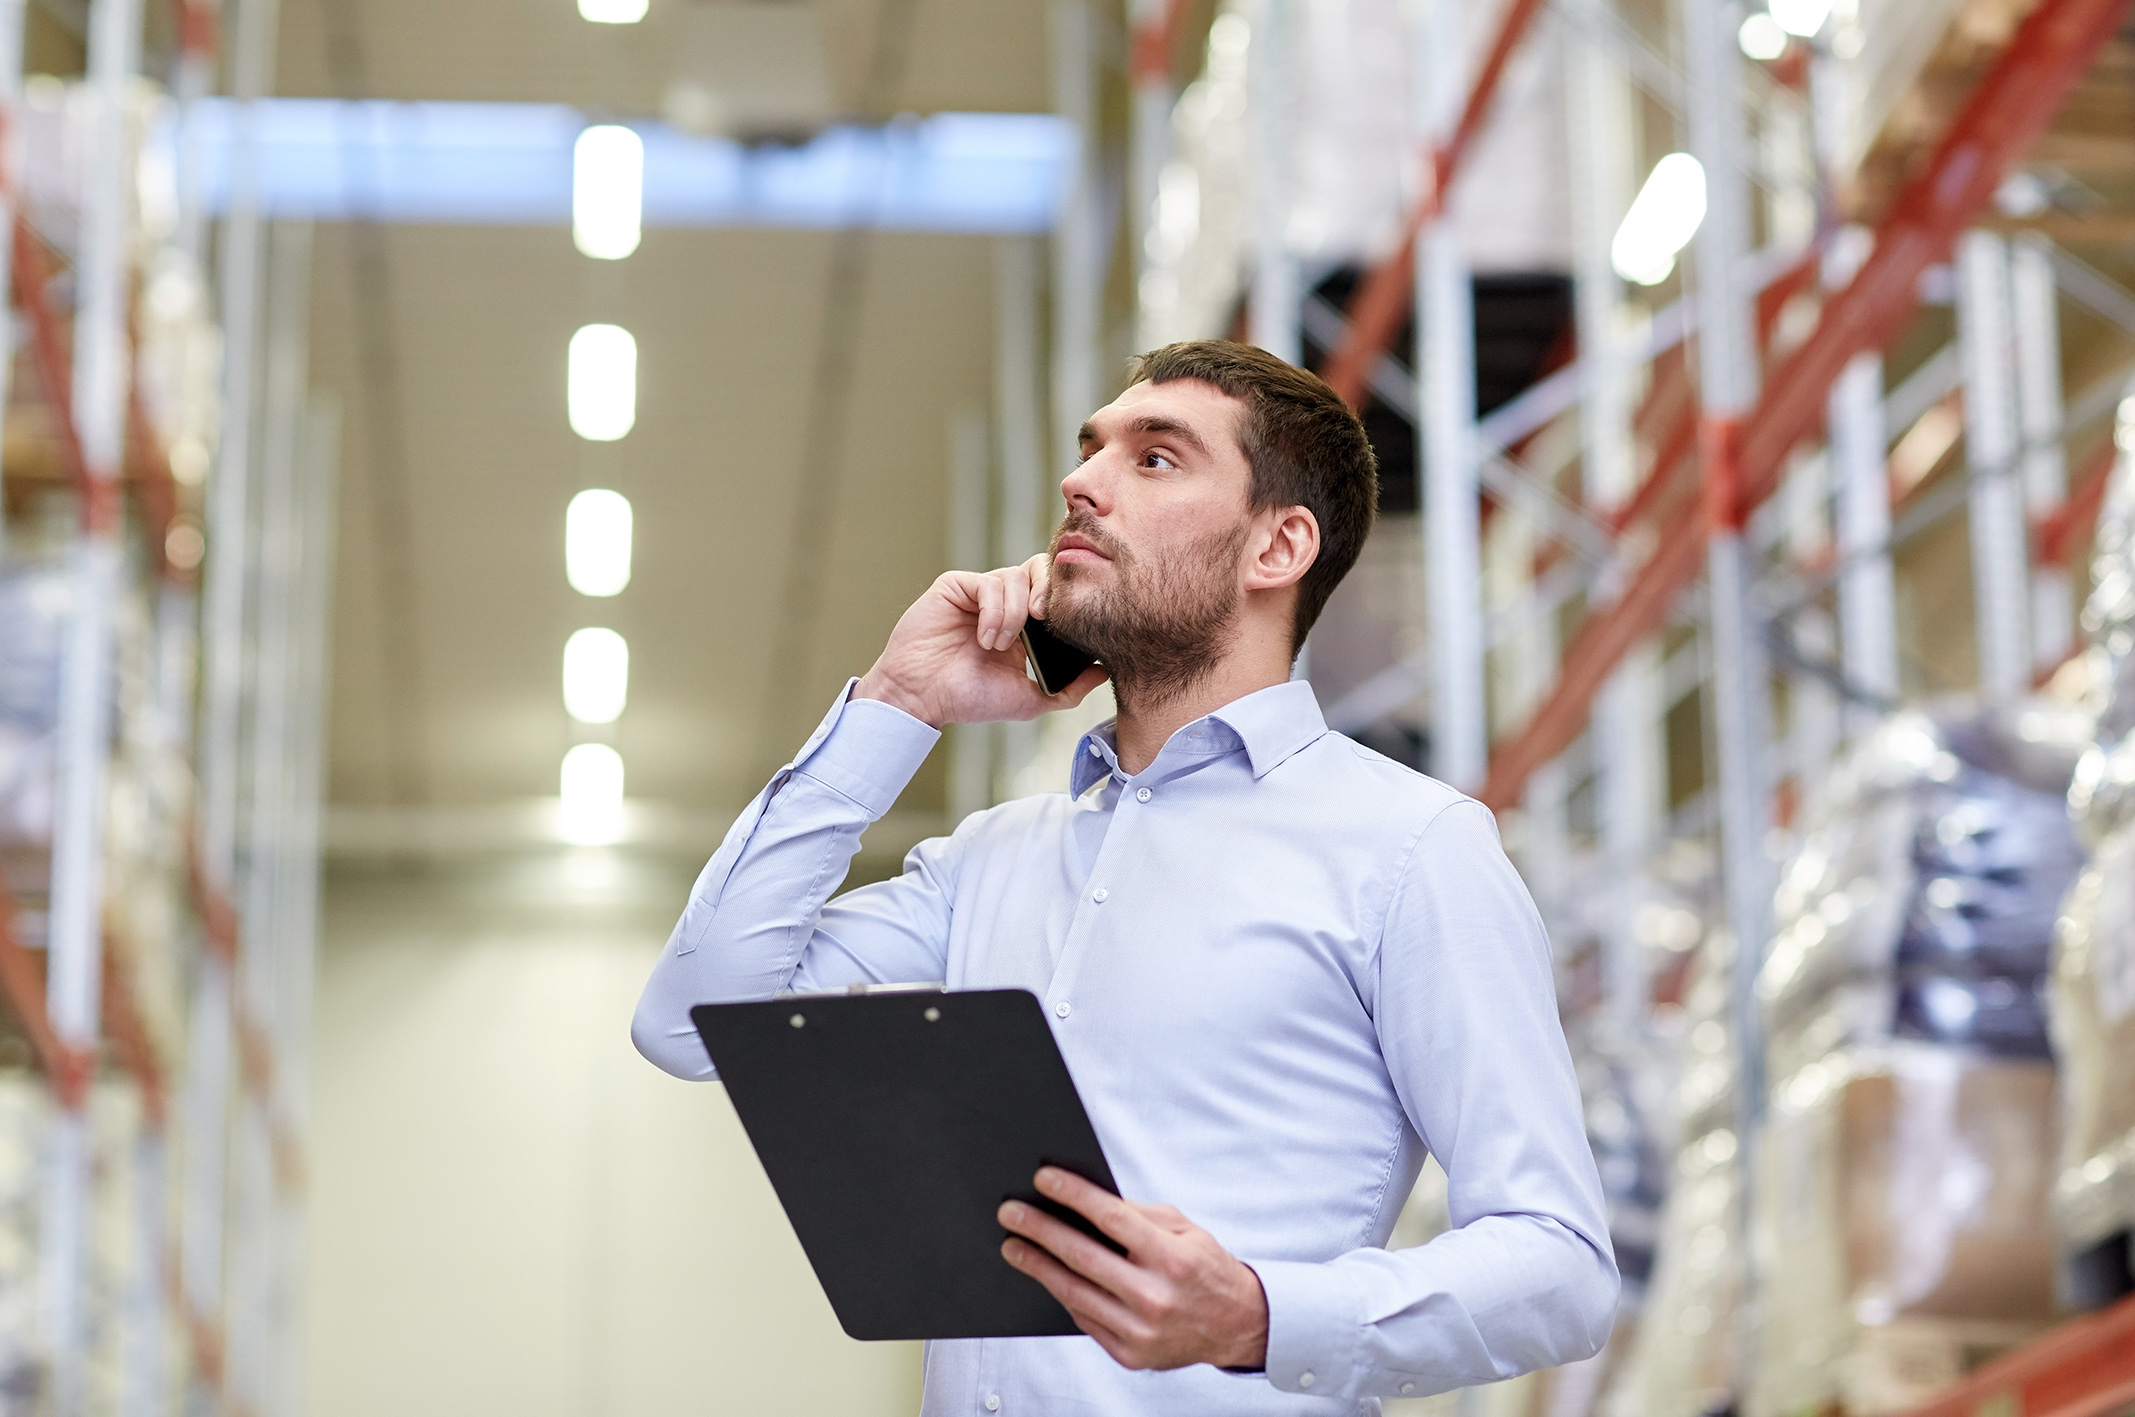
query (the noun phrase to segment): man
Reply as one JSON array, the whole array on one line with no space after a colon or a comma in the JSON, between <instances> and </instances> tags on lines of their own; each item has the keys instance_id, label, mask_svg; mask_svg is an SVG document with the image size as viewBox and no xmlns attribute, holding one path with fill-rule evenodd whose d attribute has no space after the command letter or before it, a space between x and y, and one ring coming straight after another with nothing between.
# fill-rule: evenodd
<instances>
[{"instance_id":1,"label":"man","mask_svg":"<svg viewBox=\"0 0 2135 1417\"><path fill-rule=\"evenodd\" d=\"M1591 1356L1611 1328L1618 1282L1539 920L1482 806L1327 729L1308 684L1289 680L1298 646L1361 548L1377 503L1375 463L1359 423L1323 382L1251 347L1212 341L1166 346L1138 360L1133 385L1080 429L1083 462L1062 484L1068 512L1048 556L992 574L947 573L902 616L878 659L735 825L703 873L638 1007L632 1035L646 1057L682 1078L714 1075L687 1014L691 1005L859 983L945 981L950 988L1026 987L1042 1000L1125 1199L1050 1168L1035 1183L1125 1246L1124 1257L1025 1205L1003 1205L1004 1259L1050 1289L1088 1337L936 1342L927 1354L925 1414L1375 1413L1379 1396L1427 1394ZM828 900L868 824L888 810L947 723L1029 718L1084 697L1110 672L1119 714L1077 745L1070 791L1004 803L913 849L902 876ZM1447 1169L1452 1231L1415 1250L1381 1249L1429 1149ZM1030 614L1101 658L1055 701L1026 676L1017 635Z\"/></svg>"}]
</instances>

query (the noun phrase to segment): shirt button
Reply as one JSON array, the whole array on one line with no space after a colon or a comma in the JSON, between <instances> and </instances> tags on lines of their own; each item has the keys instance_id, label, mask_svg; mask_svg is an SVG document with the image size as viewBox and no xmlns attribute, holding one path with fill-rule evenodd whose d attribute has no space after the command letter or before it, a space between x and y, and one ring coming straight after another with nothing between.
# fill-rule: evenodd
<instances>
[{"instance_id":1,"label":"shirt button","mask_svg":"<svg viewBox=\"0 0 2135 1417\"><path fill-rule=\"evenodd\" d=\"M988 1393L984 1400L984 1405L987 1411L996 1413L1001 1407L1001 1399L998 1393Z\"/></svg>"},{"instance_id":2,"label":"shirt button","mask_svg":"<svg viewBox=\"0 0 2135 1417\"><path fill-rule=\"evenodd\" d=\"M1412 1395L1416 1385L1412 1382L1405 1382L1401 1384L1399 1391L1404 1396Z\"/></svg>"},{"instance_id":3,"label":"shirt button","mask_svg":"<svg viewBox=\"0 0 2135 1417\"><path fill-rule=\"evenodd\" d=\"M1068 1018L1072 1012L1071 1005L1065 1001L1056 1003L1055 1012L1058 1017L1064 1019Z\"/></svg>"},{"instance_id":4,"label":"shirt button","mask_svg":"<svg viewBox=\"0 0 2135 1417\"><path fill-rule=\"evenodd\" d=\"M1315 1375L1309 1370L1302 1373L1299 1378L1299 1387L1304 1388L1311 1388L1316 1381Z\"/></svg>"},{"instance_id":5,"label":"shirt button","mask_svg":"<svg viewBox=\"0 0 2135 1417\"><path fill-rule=\"evenodd\" d=\"M1105 888L1099 887L1093 893L1093 899L1096 903L1101 904L1107 901L1109 897L1109 891Z\"/></svg>"},{"instance_id":6,"label":"shirt button","mask_svg":"<svg viewBox=\"0 0 2135 1417\"><path fill-rule=\"evenodd\" d=\"M1102 751L1098 744L1094 743L1088 744L1088 751L1090 756L1095 757L1101 757ZM996 1407L998 1403L998 1399L996 1394L990 1399Z\"/></svg>"},{"instance_id":7,"label":"shirt button","mask_svg":"<svg viewBox=\"0 0 2135 1417\"><path fill-rule=\"evenodd\" d=\"M1145 803L1150 801L1153 795L1151 789L1144 787L1137 790L1136 795L1137 801Z\"/></svg>"}]
</instances>

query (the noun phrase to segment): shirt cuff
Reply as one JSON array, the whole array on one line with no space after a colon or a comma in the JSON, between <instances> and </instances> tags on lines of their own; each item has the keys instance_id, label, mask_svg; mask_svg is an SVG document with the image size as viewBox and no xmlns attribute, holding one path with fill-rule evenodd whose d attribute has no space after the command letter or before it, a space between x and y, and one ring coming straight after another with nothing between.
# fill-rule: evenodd
<instances>
[{"instance_id":1,"label":"shirt cuff","mask_svg":"<svg viewBox=\"0 0 2135 1417\"><path fill-rule=\"evenodd\" d=\"M1320 1396L1351 1396L1358 1364L1360 1333L1357 1298L1350 1280L1334 1265L1289 1261L1249 1262L1261 1282L1268 1308L1268 1333L1265 1369L1268 1380L1276 1389Z\"/></svg>"},{"instance_id":2,"label":"shirt cuff","mask_svg":"<svg viewBox=\"0 0 2135 1417\"><path fill-rule=\"evenodd\" d=\"M941 736L939 731L884 701L851 697L858 679L853 679L797 756L791 767L860 804L872 822L888 811Z\"/></svg>"}]
</instances>

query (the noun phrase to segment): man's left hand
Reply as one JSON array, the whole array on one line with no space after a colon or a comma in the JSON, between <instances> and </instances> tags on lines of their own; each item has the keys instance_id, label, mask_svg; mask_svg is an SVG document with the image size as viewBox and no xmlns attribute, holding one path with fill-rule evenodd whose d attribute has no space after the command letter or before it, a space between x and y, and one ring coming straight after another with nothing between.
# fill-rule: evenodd
<instances>
[{"instance_id":1,"label":"man's left hand","mask_svg":"<svg viewBox=\"0 0 2135 1417\"><path fill-rule=\"evenodd\" d=\"M1008 1200L997 1215L1011 1235L1001 1249L1009 1264L1038 1280L1065 1307L1075 1322L1120 1364L1131 1369L1174 1369L1204 1362L1223 1367L1260 1369L1265 1361L1268 1316L1265 1294L1256 1273L1173 1207L1132 1203L1064 1170L1046 1166L1035 1177L1038 1193L1083 1215L1128 1252L1123 1257L1081 1231L1028 1204Z\"/></svg>"}]
</instances>

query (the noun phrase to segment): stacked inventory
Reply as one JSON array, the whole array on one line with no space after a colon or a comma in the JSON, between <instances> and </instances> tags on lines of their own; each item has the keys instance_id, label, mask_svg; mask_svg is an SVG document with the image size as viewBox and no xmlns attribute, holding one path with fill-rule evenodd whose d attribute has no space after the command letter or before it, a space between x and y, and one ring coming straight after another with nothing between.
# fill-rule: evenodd
<instances>
[{"instance_id":1,"label":"stacked inventory","mask_svg":"<svg viewBox=\"0 0 2135 1417\"><path fill-rule=\"evenodd\" d=\"M2084 756L2070 794L2070 810L2093 849L2092 859L2069 898L2057 942L2052 1017L2064 1078L2060 1172L2053 1196L2054 1222L2069 1260L2071 1299L2086 1306L2114 1298L2130 1289L2130 1229L2135 1226L2135 480L2124 450L2113 470L2093 545L2093 592L2084 610L2090 677L2099 701L2095 743ZM2117 441L2123 450L2135 444L2135 422L2125 405Z\"/></svg>"},{"instance_id":2,"label":"stacked inventory","mask_svg":"<svg viewBox=\"0 0 2135 1417\"><path fill-rule=\"evenodd\" d=\"M2040 702L1998 713L1898 714L1867 739L1843 766L1778 890L1776 939L1758 980L1767 1031L1768 1111L1758 1154L1755 1260L1762 1283L1752 1413L1783 1413L1840 1405L1849 1413L1901 1412L1990 1356L2028 1339L2056 1316L2053 1242L2045 1224L2055 1089L2042 996L2055 916L2081 856L2062 803L2085 726L2080 714Z\"/></svg>"}]
</instances>

